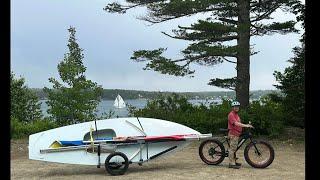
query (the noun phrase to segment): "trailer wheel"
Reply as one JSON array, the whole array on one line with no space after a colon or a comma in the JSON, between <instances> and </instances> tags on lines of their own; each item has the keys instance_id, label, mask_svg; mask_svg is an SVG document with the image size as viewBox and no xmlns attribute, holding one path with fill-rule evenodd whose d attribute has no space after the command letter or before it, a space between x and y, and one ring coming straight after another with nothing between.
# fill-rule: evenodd
<instances>
[{"instance_id":1,"label":"trailer wheel","mask_svg":"<svg viewBox=\"0 0 320 180\"><path fill-rule=\"evenodd\" d=\"M129 162L127 157L124 153L118 152L114 152L116 153L112 153L106 158L105 163L105 168L108 173L115 176L116 175L123 175L127 170L129 166Z\"/></svg>"}]
</instances>

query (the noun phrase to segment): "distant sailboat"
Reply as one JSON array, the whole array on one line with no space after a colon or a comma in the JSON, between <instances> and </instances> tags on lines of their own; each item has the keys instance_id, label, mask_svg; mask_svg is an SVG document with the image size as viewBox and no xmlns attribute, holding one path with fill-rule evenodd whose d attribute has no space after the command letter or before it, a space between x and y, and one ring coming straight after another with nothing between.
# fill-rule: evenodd
<instances>
[{"instance_id":1,"label":"distant sailboat","mask_svg":"<svg viewBox=\"0 0 320 180\"><path fill-rule=\"evenodd\" d=\"M114 102L114 106L117 108L122 108L126 107L126 105L122 97L118 94L118 95L115 100Z\"/></svg>"}]
</instances>

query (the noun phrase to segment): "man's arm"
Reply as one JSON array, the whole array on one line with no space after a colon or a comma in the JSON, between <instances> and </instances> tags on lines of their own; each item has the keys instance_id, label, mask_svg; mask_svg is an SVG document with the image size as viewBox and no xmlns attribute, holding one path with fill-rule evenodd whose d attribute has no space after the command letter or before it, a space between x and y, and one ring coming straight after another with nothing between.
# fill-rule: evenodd
<instances>
[{"instance_id":1,"label":"man's arm","mask_svg":"<svg viewBox=\"0 0 320 180\"><path fill-rule=\"evenodd\" d=\"M235 117L230 113L229 113L228 117L228 121L233 125L239 126L242 127L246 127L253 128L253 127L249 121L249 124L244 124L240 122L236 121Z\"/></svg>"},{"instance_id":2,"label":"man's arm","mask_svg":"<svg viewBox=\"0 0 320 180\"><path fill-rule=\"evenodd\" d=\"M237 126L249 128L253 128L254 127L250 124L244 124L240 122L236 121L234 124Z\"/></svg>"}]
</instances>

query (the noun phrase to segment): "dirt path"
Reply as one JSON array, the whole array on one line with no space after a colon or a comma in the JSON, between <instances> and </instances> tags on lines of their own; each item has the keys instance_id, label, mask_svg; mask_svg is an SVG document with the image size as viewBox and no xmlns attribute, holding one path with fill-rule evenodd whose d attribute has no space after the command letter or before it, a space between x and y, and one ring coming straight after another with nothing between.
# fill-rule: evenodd
<instances>
[{"instance_id":1,"label":"dirt path","mask_svg":"<svg viewBox=\"0 0 320 180\"><path fill-rule=\"evenodd\" d=\"M242 168L238 170L227 168L228 162L227 158L218 166L208 166L202 162L198 155L199 142L195 143L180 151L172 155L146 163L142 167L132 163L125 175L113 177L106 173L103 167L99 169L94 166L70 165L29 160L27 156L27 140L16 140L11 142L11 179L78 179L107 179L111 178L118 179L190 179L212 179L216 178L223 179L270 179L274 180L293 179L305 179L305 155L304 142L296 143L288 141L276 142L272 142L275 149L276 154L274 162L267 169L254 169L245 162L243 156L243 150L237 153L242 164Z\"/></svg>"}]
</instances>

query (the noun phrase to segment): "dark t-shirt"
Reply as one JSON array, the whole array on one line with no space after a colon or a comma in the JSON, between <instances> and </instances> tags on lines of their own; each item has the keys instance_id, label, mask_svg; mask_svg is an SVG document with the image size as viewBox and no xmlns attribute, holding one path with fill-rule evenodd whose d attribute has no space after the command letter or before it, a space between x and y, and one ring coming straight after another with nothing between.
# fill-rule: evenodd
<instances>
[{"instance_id":1,"label":"dark t-shirt","mask_svg":"<svg viewBox=\"0 0 320 180\"><path fill-rule=\"evenodd\" d=\"M241 120L238 114L239 113L237 113L233 111L231 111L228 116L228 124L229 134L236 136L240 136L240 135L242 132L242 127L234 125L236 124L234 124L237 120L237 122L241 122Z\"/></svg>"}]
</instances>

